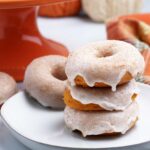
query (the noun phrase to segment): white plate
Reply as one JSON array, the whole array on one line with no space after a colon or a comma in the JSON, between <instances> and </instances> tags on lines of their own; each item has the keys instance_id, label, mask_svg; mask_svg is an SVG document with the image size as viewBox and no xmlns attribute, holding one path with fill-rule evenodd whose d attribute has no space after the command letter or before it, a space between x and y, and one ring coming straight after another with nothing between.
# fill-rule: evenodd
<instances>
[{"instance_id":1,"label":"white plate","mask_svg":"<svg viewBox=\"0 0 150 150\"><path fill-rule=\"evenodd\" d=\"M10 130L14 136L24 144L32 149L39 150L47 150L51 148L54 149L59 147L64 148L94 149L107 148L114 148L134 145L139 144L150 141L150 121L149 117L150 113L150 86L142 84L139 84L140 89L141 93L138 99L140 106L140 116L139 120L134 128L124 136L110 137L83 138L80 134L74 133L69 130L65 125L63 118L63 111L59 111L48 109L46 109L38 104L37 102L30 98L23 92L17 94L11 98L2 106L1 113L3 120L6 125Z\"/></svg>"}]
</instances>

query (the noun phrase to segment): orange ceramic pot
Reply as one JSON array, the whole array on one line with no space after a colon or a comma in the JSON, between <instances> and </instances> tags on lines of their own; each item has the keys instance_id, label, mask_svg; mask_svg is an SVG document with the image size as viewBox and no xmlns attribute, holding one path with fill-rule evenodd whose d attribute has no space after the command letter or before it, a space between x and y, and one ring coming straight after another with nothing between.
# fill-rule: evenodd
<instances>
[{"instance_id":1,"label":"orange ceramic pot","mask_svg":"<svg viewBox=\"0 0 150 150\"><path fill-rule=\"evenodd\" d=\"M17 81L19 81L23 80L24 74L25 69L28 64L35 58L46 55L55 54L66 56L68 55L68 52L66 48L62 45L51 40L49 40L43 37L40 33L38 29L36 21L37 13L37 7L32 5L43 4L49 2L60 1L62 0L6 0L0 0L0 71L3 71L8 73L14 77Z\"/></svg>"}]
</instances>

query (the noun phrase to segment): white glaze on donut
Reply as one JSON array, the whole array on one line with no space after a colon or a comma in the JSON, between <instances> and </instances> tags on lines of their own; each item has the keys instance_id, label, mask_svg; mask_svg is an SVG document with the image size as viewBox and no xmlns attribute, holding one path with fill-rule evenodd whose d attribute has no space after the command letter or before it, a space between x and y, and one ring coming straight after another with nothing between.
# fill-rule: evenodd
<instances>
[{"instance_id":1,"label":"white glaze on donut","mask_svg":"<svg viewBox=\"0 0 150 150\"><path fill-rule=\"evenodd\" d=\"M98 135L108 133L120 133L124 134L130 129L133 122L135 122L138 116L139 112L139 110L137 102L135 101L126 109L124 111L120 111L114 112L116 111L111 112L107 111L81 111L73 109L67 106L65 109L64 116L66 125L72 130L77 130L81 131L84 137L85 137L89 135Z\"/></svg>"},{"instance_id":2,"label":"white glaze on donut","mask_svg":"<svg viewBox=\"0 0 150 150\"><path fill-rule=\"evenodd\" d=\"M139 92L138 87L137 89L136 83L134 80L130 81L130 82L123 85L119 86L115 92L112 91L111 88L84 88L77 86L72 86L68 85L68 88L70 91L71 96L76 100L77 100L81 103L85 105L86 104L96 104L105 109L106 110L112 111L115 110L123 110L127 108L132 102L133 100L130 98L134 95L132 94L138 94Z\"/></svg>"},{"instance_id":3,"label":"white glaze on donut","mask_svg":"<svg viewBox=\"0 0 150 150\"><path fill-rule=\"evenodd\" d=\"M144 64L144 59L142 56L135 47L130 44L127 43L122 41L110 40L105 40L107 41L103 41L92 43L80 48L77 50L72 52L69 56L67 62L65 71L69 81L71 82L71 85L75 85L74 80L77 75L79 75L83 77L88 86L93 87L96 82L101 82L111 86L113 91L115 91L118 84L124 75L128 72L134 77L136 78L137 74L142 74L144 70L145 62Z\"/></svg>"},{"instance_id":4,"label":"white glaze on donut","mask_svg":"<svg viewBox=\"0 0 150 150\"><path fill-rule=\"evenodd\" d=\"M0 104L1 104L16 93L17 93L18 89L17 90L17 85L14 79L9 75L5 73L1 72L0 73Z\"/></svg>"},{"instance_id":5,"label":"white glaze on donut","mask_svg":"<svg viewBox=\"0 0 150 150\"><path fill-rule=\"evenodd\" d=\"M66 63L66 57L60 56L52 55L50 56L46 56L35 59L27 68L25 74L24 84L26 91L40 103L44 106L49 107L59 108L63 108L65 106L63 100L63 94L65 89L66 83L65 67Z\"/></svg>"}]
</instances>

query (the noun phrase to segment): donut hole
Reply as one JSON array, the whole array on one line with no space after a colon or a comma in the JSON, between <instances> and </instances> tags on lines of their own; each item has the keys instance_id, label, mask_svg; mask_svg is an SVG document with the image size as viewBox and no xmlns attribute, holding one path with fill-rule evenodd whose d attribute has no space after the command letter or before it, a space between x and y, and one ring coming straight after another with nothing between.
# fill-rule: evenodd
<instances>
[{"instance_id":1,"label":"donut hole","mask_svg":"<svg viewBox=\"0 0 150 150\"><path fill-rule=\"evenodd\" d=\"M108 50L105 50L101 51L101 52L97 54L97 57L101 58L102 57L108 57L113 55L113 52Z\"/></svg>"},{"instance_id":2,"label":"donut hole","mask_svg":"<svg viewBox=\"0 0 150 150\"><path fill-rule=\"evenodd\" d=\"M52 74L56 79L64 81L65 80L67 80L67 75L66 77L65 71L63 66L57 66L53 69Z\"/></svg>"}]
</instances>

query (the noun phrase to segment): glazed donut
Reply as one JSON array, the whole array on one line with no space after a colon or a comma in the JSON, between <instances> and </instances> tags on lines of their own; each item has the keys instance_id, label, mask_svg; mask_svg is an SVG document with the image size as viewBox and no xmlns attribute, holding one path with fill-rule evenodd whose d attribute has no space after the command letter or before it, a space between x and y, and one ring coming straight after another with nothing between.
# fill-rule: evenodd
<instances>
[{"instance_id":1,"label":"glazed donut","mask_svg":"<svg viewBox=\"0 0 150 150\"><path fill-rule=\"evenodd\" d=\"M145 64L144 62L144 58L142 56L135 47L128 43L122 41L112 40L105 40L107 41L103 41L92 43L80 48L77 50L72 52L69 56L66 64L66 68L65 71L69 81L71 82L71 85L79 85L85 87L89 86L90 87L106 87L111 86L113 91L117 90L116 89L116 86L127 82L138 75L143 73Z\"/></svg>"},{"instance_id":2,"label":"glazed donut","mask_svg":"<svg viewBox=\"0 0 150 150\"><path fill-rule=\"evenodd\" d=\"M0 73L0 105L5 102L5 101L16 93L17 93L18 89L17 90L17 85L14 79L9 75L5 73L1 72Z\"/></svg>"},{"instance_id":3,"label":"glazed donut","mask_svg":"<svg viewBox=\"0 0 150 150\"><path fill-rule=\"evenodd\" d=\"M67 127L71 129L72 131L77 130L81 132L84 137L91 135L113 134L117 134L117 133L121 134L125 134L127 131L133 127L138 119L139 111L138 105L136 101L134 101L128 108L123 111L115 111L111 112L107 111L81 111L73 109L67 106L65 109L64 116L65 122Z\"/></svg>"},{"instance_id":4,"label":"glazed donut","mask_svg":"<svg viewBox=\"0 0 150 150\"><path fill-rule=\"evenodd\" d=\"M54 17L58 17L73 16L79 14L79 13L81 9L81 1L79 0L68 0L70 1L65 1L63 2L50 4L45 6L41 6L39 10L39 15L41 16Z\"/></svg>"},{"instance_id":5,"label":"glazed donut","mask_svg":"<svg viewBox=\"0 0 150 150\"><path fill-rule=\"evenodd\" d=\"M64 101L66 104L68 106L75 109L80 110L92 110L90 111L99 110L106 110L111 111L115 110L119 111L126 109L136 98L138 94L138 90L136 86L136 82L133 80L134 81L130 81L130 82L120 86L116 89L118 90L114 92L109 88L101 88L99 91L99 88L84 88L77 86L72 86L68 85L64 93Z\"/></svg>"},{"instance_id":6,"label":"glazed donut","mask_svg":"<svg viewBox=\"0 0 150 150\"><path fill-rule=\"evenodd\" d=\"M24 83L25 88L27 92L41 104L46 107L61 108L62 108L65 106L63 100L63 94L65 89L66 81L67 76L66 78L64 67L65 68L66 61L66 57L60 56L53 55L49 56L46 56L38 58L32 61L27 68L25 72Z\"/></svg>"}]
</instances>

